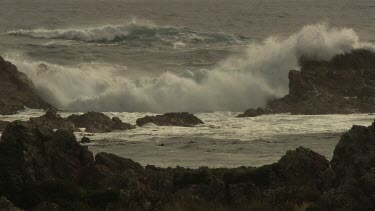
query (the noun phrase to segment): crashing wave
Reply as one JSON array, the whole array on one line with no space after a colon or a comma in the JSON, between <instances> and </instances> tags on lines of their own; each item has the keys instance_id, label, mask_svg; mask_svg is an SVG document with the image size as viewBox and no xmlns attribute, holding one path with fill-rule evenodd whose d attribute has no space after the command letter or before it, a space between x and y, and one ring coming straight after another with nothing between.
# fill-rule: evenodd
<instances>
[{"instance_id":1,"label":"crashing wave","mask_svg":"<svg viewBox=\"0 0 375 211\"><path fill-rule=\"evenodd\" d=\"M78 111L94 110L99 111L150 111L155 112L178 111L189 111L193 112L226 110L235 111L241 111L247 108L262 106L270 99L284 96L288 91L288 71L298 67L298 61L301 56L306 56L313 59L328 60L336 55L360 48L375 49L371 44L361 42L358 36L352 29L342 28L330 28L322 24L304 26L300 31L286 38L271 37L260 43L254 43L248 46L247 50L242 56L236 56L224 61L216 68L209 70L187 71L179 74L165 73L155 78L144 78L133 80L124 76L119 76L115 67L108 65L103 65L68 67L45 63L41 67L40 62L23 59L22 56L7 55L7 59L17 65L20 71L25 72L33 81L42 95L60 108Z\"/></svg>"},{"instance_id":2,"label":"crashing wave","mask_svg":"<svg viewBox=\"0 0 375 211\"><path fill-rule=\"evenodd\" d=\"M163 27L147 24L130 23L125 25L107 25L95 28L69 29L60 29L50 30L46 29L26 30L20 29L22 30L11 31L4 33L9 35L28 36L34 38L52 39L71 40L94 43L124 43L141 42L145 43L150 42L159 42L163 44L177 45L194 44L199 44L206 43L204 44L217 43L241 43L247 40L243 37L235 35L222 33L206 33L193 31L187 28L167 27Z\"/></svg>"}]
</instances>

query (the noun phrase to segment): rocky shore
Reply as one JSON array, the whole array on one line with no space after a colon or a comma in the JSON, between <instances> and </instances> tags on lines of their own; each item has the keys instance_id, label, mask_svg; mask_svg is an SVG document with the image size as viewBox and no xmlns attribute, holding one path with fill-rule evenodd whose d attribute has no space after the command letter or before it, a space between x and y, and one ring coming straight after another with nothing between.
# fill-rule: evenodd
<instances>
[{"instance_id":1,"label":"rocky shore","mask_svg":"<svg viewBox=\"0 0 375 211\"><path fill-rule=\"evenodd\" d=\"M94 156L87 148L78 143L72 131L60 130L54 132L50 129L16 121L7 125L0 142L0 194L3 204L29 210L41 210L46 207L50 210L211 210L304 210L371 210L375 205L373 198L375 194L375 122L371 127L355 126L341 138L335 149L333 158L330 162L323 156L303 147L289 151L276 163L256 168L248 167L211 169L204 167L197 169L189 169L181 167L171 168L160 168L149 165L144 167L132 160L107 153L99 153Z\"/></svg>"},{"instance_id":2,"label":"rocky shore","mask_svg":"<svg viewBox=\"0 0 375 211\"><path fill-rule=\"evenodd\" d=\"M33 84L24 73L19 72L15 66L9 62L0 57L0 115L7 115L16 113L16 112L24 109L25 107L39 109L49 109L53 107L43 100L41 98L35 91L35 88Z\"/></svg>"},{"instance_id":3,"label":"rocky shore","mask_svg":"<svg viewBox=\"0 0 375 211\"><path fill-rule=\"evenodd\" d=\"M92 133L105 133L135 129L136 126L122 121L120 118L116 117L111 118L102 113L96 112L87 112L81 115L74 114L65 118L61 117L55 109L50 109L43 115L39 117L33 117L25 123L35 127L41 127L51 129L61 129L76 132L81 132L81 128L85 128L85 132ZM204 124L202 120L191 114L184 112L180 112L178 113L167 113L162 115L152 116L147 116L137 119L137 125L140 126L151 123L160 126L171 126L192 127L200 124ZM9 122L5 121L0 121L0 132L4 131Z\"/></svg>"},{"instance_id":4,"label":"rocky shore","mask_svg":"<svg viewBox=\"0 0 375 211\"><path fill-rule=\"evenodd\" d=\"M280 99L274 100L268 103L265 108L251 109L238 117L248 117L266 114L285 113L310 115L321 114L338 114L361 113L371 113L375 112L375 53L367 50L354 50L353 52L335 56L329 61L323 61L313 60L303 57L300 60L301 71L291 70L289 73L289 94Z\"/></svg>"}]
</instances>

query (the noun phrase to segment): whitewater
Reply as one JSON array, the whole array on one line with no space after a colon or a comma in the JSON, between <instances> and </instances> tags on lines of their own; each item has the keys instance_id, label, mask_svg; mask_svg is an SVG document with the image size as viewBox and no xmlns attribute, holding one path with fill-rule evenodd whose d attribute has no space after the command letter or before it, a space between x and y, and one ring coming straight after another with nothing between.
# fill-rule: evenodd
<instances>
[{"instance_id":1,"label":"whitewater","mask_svg":"<svg viewBox=\"0 0 375 211\"><path fill-rule=\"evenodd\" d=\"M20 70L28 75L35 84L37 89L46 100L59 108L74 111L144 111L157 112L184 111L194 112L211 111L241 111L250 108L262 107L270 100L282 97L288 93L288 72L293 69L299 69L298 61L301 56L319 60L328 60L337 55L359 48L374 49L372 44L361 41L353 29L330 27L324 24L306 25L299 31L286 38L270 37L262 41L247 43L242 53L219 62L213 69L205 69L187 70L176 73L167 71L155 77L142 77L134 79L117 73L122 70L107 64L80 64L70 67L27 59L19 52L6 53L5 58L15 64ZM136 26L132 24L125 26L106 26L94 29L40 30L26 30L13 31L5 33L20 36L30 36L36 38L49 39L54 38L66 40L71 40L103 42L114 42L123 41L131 38L146 44L143 34L153 37L163 37L164 27L148 26L148 32L131 31ZM187 43L185 35L186 29L173 28L180 33L173 33L176 39L180 39ZM217 42L227 42L232 40L219 39L215 37ZM200 33L194 32L195 36L208 33ZM203 43L207 38L200 37ZM138 38L132 37L135 32Z\"/></svg>"},{"instance_id":2,"label":"whitewater","mask_svg":"<svg viewBox=\"0 0 375 211\"><path fill-rule=\"evenodd\" d=\"M372 114L293 116L288 114L270 115L253 118L238 119L237 115L247 109L264 106L268 101L282 97L288 93L288 74L291 69L299 70L298 59L302 56L320 60L328 60L334 56L360 48L374 50L375 28L371 25L375 20L375 2L370 0L302 0L298 1L290 0L145 0L141 1L129 0L62 0L1 0L0 5L0 55L17 66L20 71L25 73L35 85L36 90L44 99L60 109L62 116L94 110L103 112L110 116L118 116L124 121L134 124L136 119L147 115L178 111L188 111L194 113L207 124L198 127L190 128L146 126L123 132L89 135L95 141L87 146L95 152L105 151L131 158L145 165L198 167L204 165L212 167L251 165L258 166L275 162L288 150L301 146L308 147L329 158L341 135L354 124L370 125L374 118ZM42 115L43 111L28 109L16 115L0 116L0 120L14 121ZM83 134L77 133L78 141Z\"/></svg>"},{"instance_id":3,"label":"whitewater","mask_svg":"<svg viewBox=\"0 0 375 211\"><path fill-rule=\"evenodd\" d=\"M177 127L162 127L151 124L131 130L108 133L84 134L91 139L93 143L85 144L93 153L110 152L125 157L131 158L145 166L150 164L162 167L170 167L181 166L193 168L197 168L201 166L216 167L259 166L276 162L288 150L292 150L300 146L309 148L323 155L328 159L332 157L334 148L342 135L351 128L353 124L368 126L372 124L375 116L371 114L329 115L318 115L314 116L279 114L275 115L268 115L252 118L235 118L240 112L214 112L210 113L197 113L196 116L203 120L205 124L193 128ZM41 110L28 109L23 112L8 116L0 116L0 120L9 121L21 120L26 121L31 117L38 117L46 113ZM149 115L155 115L154 113L132 112L104 112L110 117L118 117L123 121L135 124L136 119ZM72 114L81 114L83 113L59 112L62 117L67 117ZM80 132L74 133L79 141L84 135Z\"/></svg>"}]
</instances>

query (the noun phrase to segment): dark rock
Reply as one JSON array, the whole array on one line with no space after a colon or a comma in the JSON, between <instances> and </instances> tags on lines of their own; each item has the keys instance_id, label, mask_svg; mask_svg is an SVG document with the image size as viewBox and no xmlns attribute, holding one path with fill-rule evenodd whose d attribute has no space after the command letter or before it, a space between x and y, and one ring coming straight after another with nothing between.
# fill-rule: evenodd
<instances>
[{"instance_id":1,"label":"dark rock","mask_svg":"<svg viewBox=\"0 0 375 211\"><path fill-rule=\"evenodd\" d=\"M0 132L3 132L4 131L6 127L10 122L5 121L1 121L0 119Z\"/></svg>"},{"instance_id":2,"label":"dark rock","mask_svg":"<svg viewBox=\"0 0 375 211\"><path fill-rule=\"evenodd\" d=\"M342 136L338 144L336 145L331 163L332 167L340 179L344 180L348 178L358 178L363 175L370 171L370 169L375 168L375 123L369 127L359 126L353 126L351 130Z\"/></svg>"},{"instance_id":3,"label":"dark rock","mask_svg":"<svg viewBox=\"0 0 375 211\"><path fill-rule=\"evenodd\" d=\"M375 53L367 50L354 50L351 52L333 57L330 61L323 61L309 58L305 56L300 59L300 63L301 71L292 70L289 74L289 94L280 99L270 101L266 106L265 110L270 110L274 113L284 113L313 115L318 114L337 114L360 113L370 113L375 112ZM252 116L257 114L253 111L248 111Z\"/></svg>"},{"instance_id":4,"label":"dark rock","mask_svg":"<svg viewBox=\"0 0 375 211\"><path fill-rule=\"evenodd\" d=\"M39 204L34 208L33 207L32 211L46 211L61 210L61 209L58 204L53 203L49 202L45 202L45 201Z\"/></svg>"},{"instance_id":5,"label":"dark rock","mask_svg":"<svg viewBox=\"0 0 375 211\"><path fill-rule=\"evenodd\" d=\"M88 137L84 136L83 138L82 136L81 143L91 143L91 141Z\"/></svg>"},{"instance_id":6,"label":"dark rock","mask_svg":"<svg viewBox=\"0 0 375 211\"><path fill-rule=\"evenodd\" d=\"M30 118L30 124L31 124L37 127L42 127L52 129L58 129L72 131L76 131L74 124L65 118L61 117L55 110L48 110L45 115L38 117L34 118Z\"/></svg>"},{"instance_id":7,"label":"dark rock","mask_svg":"<svg viewBox=\"0 0 375 211\"><path fill-rule=\"evenodd\" d=\"M181 201L188 203L199 201L195 210L204 210L202 203L214 204L213 208L228 206L229 210L239 207L249 207L246 203L252 204L260 201L268 206L268 210L294 210L298 205L310 204L309 210L372 210L375 206L375 154L375 124L369 127L354 126L349 132L342 137L336 148L331 163L323 156L302 147L289 151L276 163L259 167L241 167L229 169L225 168L212 169L205 167L191 169L179 167L173 168L162 168L148 165L145 169L138 162L107 153L98 153L94 160L91 152L85 147L78 144L72 131L59 130L54 132L50 129L23 122L8 123L0 144L0 192L17 206L26 209L40 208L55 209L55 205L50 202L58 203L58 209L67 210L77 209L98 210L135 210L139 209L164 210L166 204Z\"/></svg>"},{"instance_id":8,"label":"dark rock","mask_svg":"<svg viewBox=\"0 0 375 211\"><path fill-rule=\"evenodd\" d=\"M39 181L53 178L58 179L68 179L72 181L78 182L80 173L83 168L93 164L93 155L85 148L79 145L75 138L74 134L71 132L60 130L53 132L50 130L42 128L36 128L31 126L26 123L19 122L15 122L9 124L3 133L0 144L0 149L6 150L12 147L13 155L10 156L4 152L0 154L2 160L16 159L17 163L11 163L15 165L15 168L23 168L18 171L22 176L24 181ZM5 166L0 165L0 167L7 167ZM9 153L12 151L6 151Z\"/></svg>"},{"instance_id":9,"label":"dark rock","mask_svg":"<svg viewBox=\"0 0 375 211\"><path fill-rule=\"evenodd\" d=\"M152 123L159 126L171 126L192 127L200 124L204 124L202 120L191 114L184 112L181 112L177 113L168 113L161 115L152 116L148 116L141 118L137 119L136 123L138 126L142 126L149 123Z\"/></svg>"},{"instance_id":10,"label":"dark rock","mask_svg":"<svg viewBox=\"0 0 375 211\"><path fill-rule=\"evenodd\" d=\"M138 163L130 159L120 157L116 155L108 153L102 152L95 155L95 164L100 165L102 165L108 167L111 171L118 172L122 172L132 170L143 170L143 167Z\"/></svg>"},{"instance_id":11,"label":"dark rock","mask_svg":"<svg viewBox=\"0 0 375 211\"><path fill-rule=\"evenodd\" d=\"M25 107L37 109L48 109L53 107L42 100L38 94L36 94L34 85L32 83L24 73L18 71L16 67L11 63L6 61L0 56L0 114L4 115L13 114L19 111L24 109Z\"/></svg>"},{"instance_id":12,"label":"dark rock","mask_svg":"<svg viewBox=\"0 0 375 211\"><path fill-rule=\"evenodd\" d=\"M312 185L316 186L320 189L328 188L332 182L335 178L335 175L331 168L328 160L323 156L308 149L300 147L295 150L289 151L278 161L277 166L277 174L280 180L284 183L288 185L298 186L307 185Z\"/></svg>"},{"instance_id":13,"label":"dark rock","mask_svg":"<svg viewBox=\"0 0 375 211\"><path fill-rule=\"evenodd\" d=\"M375 206L374 195L375 197L375 121L372 126L367 127L361 126L353 126L351 130L342 136L334 151L334 154L331 163L332 168L337 176L337 180L333 182L334 188L326 192L316 204L316 210L372 210Z\"/></svg>"},{"instance_id":14,"label":"dark rock","mask_svg":"<svg viewBox=\"0 0 375 211\"><path fill-rule=\"evenodd\" d=\"M44 204L39 204L44 201L53 202L58 202L60 206L64 206L58 210L85 209L92 210L91 205L96 209L103 210L107 204L114 200L118 200L119 192L114 190L107 190L97 186L91 187L87 189L79 185L86 183L87 173L91 173L88 169L93 169L94 165L94 161L92 153L78 143L74 135L71 131L67 131L59 130L55 132L47 128L38 128L28 123L17 121L8 125L1 138L0 145L0 192L18 206L24 208L30 209L34 208L38 205L48 209L56 206L50 203Z\"/></svg>"},{"instance_id":15,"label":"dark rock","mask_svg":"<svg viewBox=\"0 0 375 211\"><path fill-rule=\"evenodd\" d=\"M259 109L250 109L246 110L243 114L238 115L237 117L254 117L263 115L267 114L271 114L272 112L271 110L267 110L262 108L257 108Z\"/></svg>"},{"instance_id":16,"label":"dark rock","mask_svg":"<svg viewBox=\"0 0 375 211\"><path fill-rule=\"evenodd\" d=\"M119 118L115 117L111 119L109 117L102 113L94 112L88 112L82 115L72 115L67 118L70 121L78 128L86 128L86 132L97 133L112 132L118 130L127 130L136 128L131 124L122 122Z\"/></svg>"},{"instance_id":17,"label":"dark rock","mask_svg":"<svg viewBox=\"0 0 375 211\"><path fill-rule=\"evenodd\" d=\"M12 202L10 202L7 198L3 197L0 197L0 210L5 211L20 211L22 210L14 206Z\"/></svg>"}]
</instances>

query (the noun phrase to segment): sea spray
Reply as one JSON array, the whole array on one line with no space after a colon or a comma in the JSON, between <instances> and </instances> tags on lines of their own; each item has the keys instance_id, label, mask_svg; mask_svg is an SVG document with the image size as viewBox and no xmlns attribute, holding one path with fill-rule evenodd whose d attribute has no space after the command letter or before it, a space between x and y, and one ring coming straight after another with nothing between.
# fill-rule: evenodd
<instances>
[{"instance_id":1,"label":"sea spray","mask_svg":"<svg viewBox=\"0 0 375 211\"><path fill-rule=\"evenodd\" d=\"M63 109L78 111L94 110L99 111L149 111L156 112L179 111L188 111L192 112L225 110L240 111L250 107L264 106L268 100L281 97L288 93L288 72L292 69L298 69L298 61L301 56L306 56L313 59L328 60L336 55L360 48L374 49L372 45L360 41L356 33L351 29L330 28L323 24L304 26L300 31L286 38L271 37L259 43L250 44L244 54L230 58L220 63L216 68L209 70L188 71L178 74L166 72L155 78L146 78L132 79L115 74L117 70L112 65L104 64L93 66L82 65L73 67L66 67L28 59L18 54L9 54L5 57L18 66L19 70L24 72L32 79L40 93L48 100ZM41 69L41 62L46 68Z\"/></svg>"}]
</instances>

